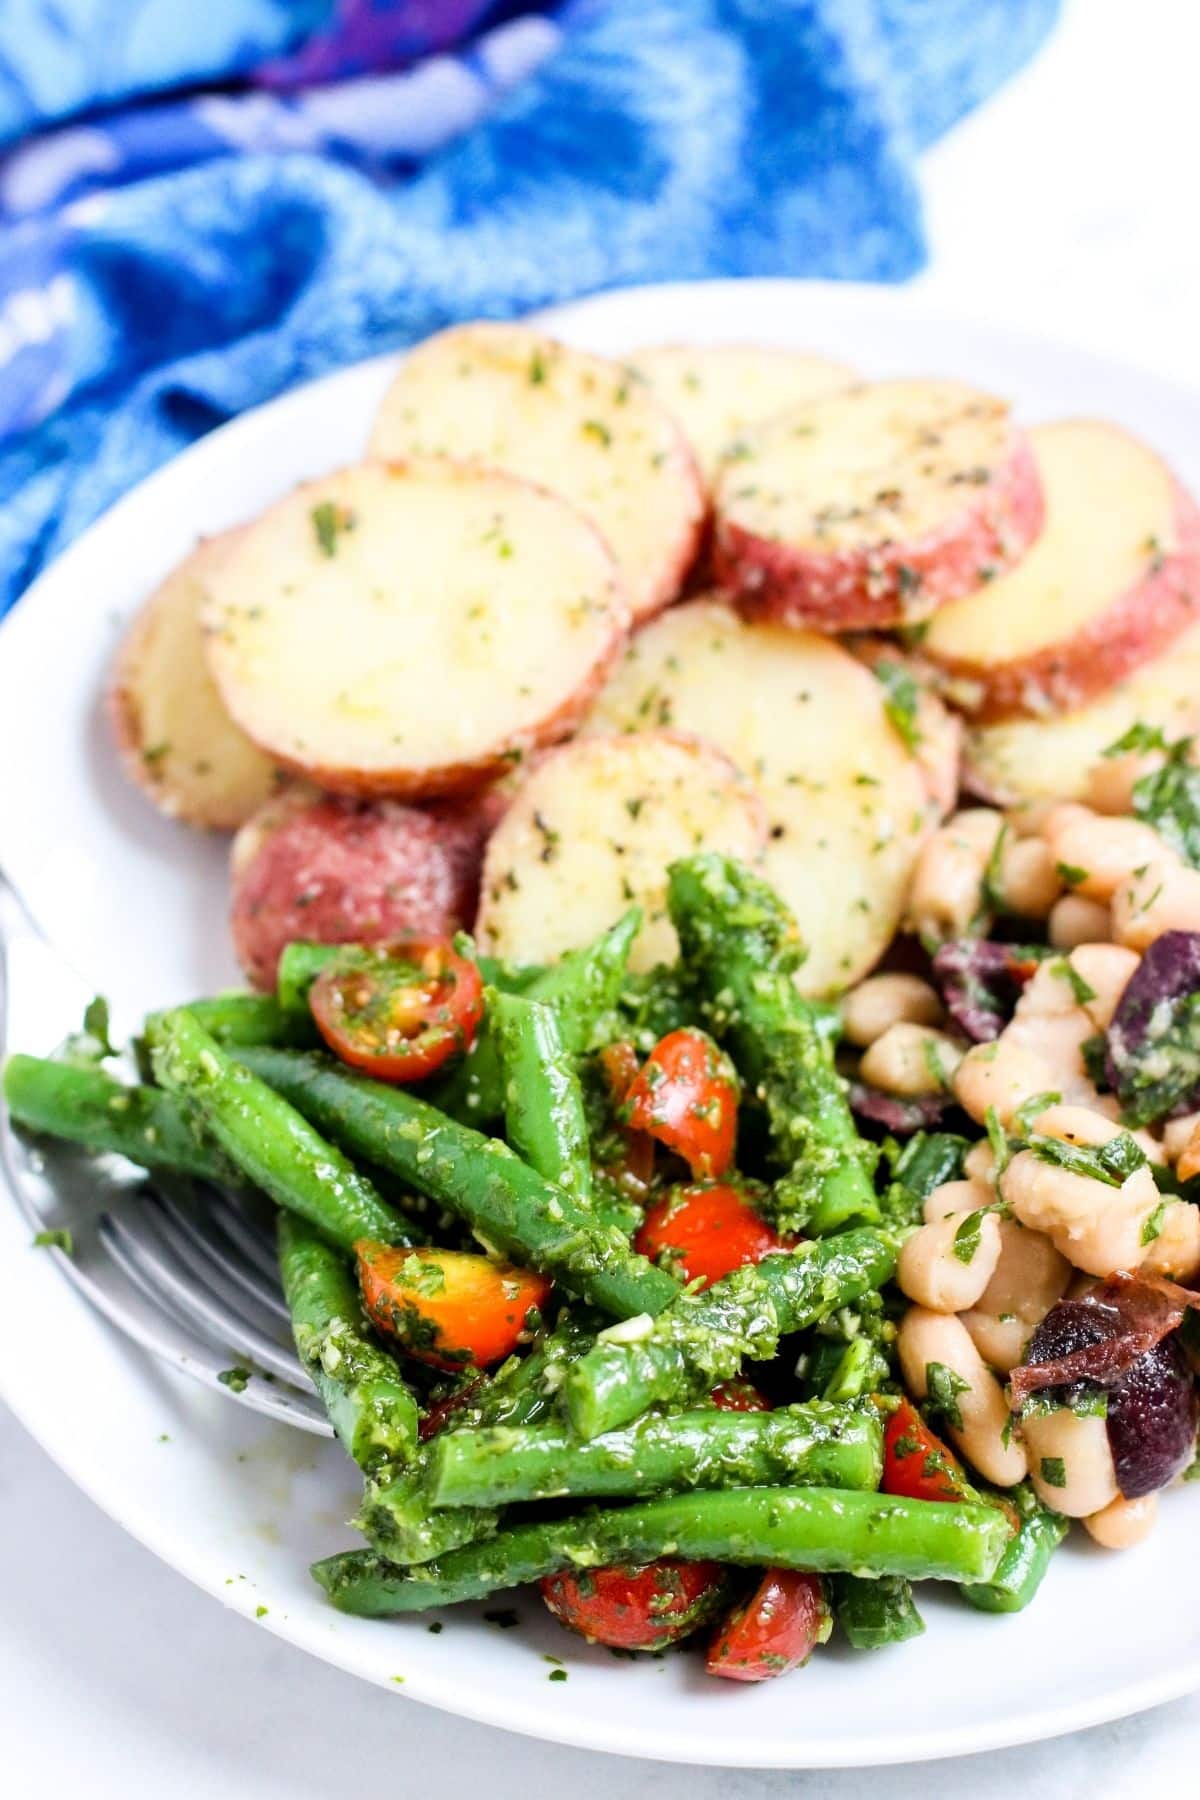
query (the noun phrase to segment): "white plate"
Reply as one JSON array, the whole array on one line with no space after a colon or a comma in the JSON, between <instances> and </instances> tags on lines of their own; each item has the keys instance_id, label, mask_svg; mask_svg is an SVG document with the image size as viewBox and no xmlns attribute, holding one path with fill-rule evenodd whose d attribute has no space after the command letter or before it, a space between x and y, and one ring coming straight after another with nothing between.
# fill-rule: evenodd
<instances>
[{"instance_id":1,"label":"white plate","mask_svg":"<svg viewBox=\"0 0 1200 1800\"><path fill-rule=\"evenodd\" d=\"M151 1364L100 1322L28 1240L12 1206L0 1205L0 1379L6 1400L65 1471L132 1534L214 1596L321 1658L411 1697L517 1731L582 1746L692 1763L798 1767L884 1763L976 1751L1060 1733L1147 1707L1200 1685L1196 1493L1167 1496L1159 1529L1144 1548L1118 1558L1077 1543L1057 1557L1036 1607L1012 1619L988 1618L927 1589L925 1638L874 1658L830 1649L794 1678L749 1689L707 1680L693 1655L630 1664L562 1633L528 1595L516 1598L522 1628L504 1631L475 1608L450 1612L436 1636L422 1619L374 1623L343 1618L327 1607L305 1573L308 1560L346 1544L356 1481L338 1449L263 1420ZM111 995L126 1026L144 1009L211 988L234 976L225 927L224 845L162 822L120 778L99 714L103 675L121 622L197 536L244 519L294 482L358 456L393 359L379 359L304 388L214 433L136 489L56 562L0 629L0 860L56 942ZM848 358L869 373L952 373L1012 395L1026 419L1100 412L1141 431L1200 487L1200 395L1064 347L930 315L912 295L818 284L744 282L614 292L552 315L563 336L602 351L624 352L641 342L731 338L795 344ZM570 1679L550 1684L546 1654L564 1659Z\"/></svg>"}]
</instances>

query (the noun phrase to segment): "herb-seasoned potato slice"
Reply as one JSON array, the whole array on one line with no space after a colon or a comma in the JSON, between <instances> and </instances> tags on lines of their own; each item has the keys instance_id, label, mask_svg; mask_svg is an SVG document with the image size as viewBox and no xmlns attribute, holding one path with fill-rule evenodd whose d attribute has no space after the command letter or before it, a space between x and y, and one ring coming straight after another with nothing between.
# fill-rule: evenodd
<instances>
[{"instance_id":1,"label":"herb-seasoned potato slice","mask_svg":"<svg viewBox=\"0 0 1200 1800\"><path fill-rule=\"evenodd\" d=\"M1042 528L1042 489L1029 447L1002 400L951 380L896 380L859 386L819 398L743 434L736 457L725 461L717 484L714 566L718 579L753 616L829 632L915 624L1014 562Z\"/></svg>"},{"instance_id":2,"label":"herb-seasoned potato slice","mask_svg":"<svg viewBox=\"0 0 1200 1800\"><path fill-rule=\"evenodd\" d=\"M931 785L904 738L919 731L919 696L911 682L890 696L869 669L835 642L774 624L744 622L728 604L707 597L674 609L636 635L598 700L585 729L607 732L669 726L716 744L755 785L766 808L769 834L762 870L795 912L809 952L798 979L810 995L830 994L860 978L881 955L899 924L912 865L935 811L931 788L954 791L953 773ZM953 763L956 740L944 737L944 753Z\"/></svg>"},{"instance_id":3,"label":"herb-seasoned potato slice","mask_svg":"<svg viewBox=\"0 0 1200 1800\"><path fill-rule=\"evenodd\" d=\"M694 462L677 424L646 385L618 363L577 351L521 325L475 324L448 330L426 341L406 357L380 408L371 439L371 454L387 459L440 455L502 469L556 492L593 519L616 556L637 618L648 616L673 599L694 556L706 506Z\"/></svg>"},{"instance_id":4,"label":"herb-seasoned potato slice","mask_svg":"<svg viewBox=\"0 0 1200 1800\"><path fill-rule=\"evenodd\" d=\"M634 946L630 966L642 970L676 957L679 947L666 911L667 871L671 861L706 847L755 863L765 844L764 810L752 790L716 748L671 733L651 731L630 735L581 739L547 756L528 774L492 835L485 856L477 934L483 947L513 962L549 961L592 940L635 902L643 908L643 926Z\"/></svg>"},{"instance_id":5,"label":"herb-seasoned potato slice","mask_svg":"<svg viewBox=\"0 0 1200 1800\"><path fill-rule=\"evenodd\" d=\"M161 584L133 619L119 647L108 695L109 712L117 747L128 776L163 813L195 826L235 831L274 791L281 773L272 758L259 749L231 719L204 662L201 610L208 573L236 533L201 543Z\"/></svg>"},{"instance_id":6,"label":"herb-seasoned potato slice","mask_svg":"<svg viewBox=\"0 0 1200 1800\"><path fill-rule=\"evenodd\" d=\"M1154 452L1115 424L1070 420L1036 428L1029 434L1046 496L1046 524L1040 538L1016 566L978 592L937 613L923 641L923 651L952 679L954 699L983 721L1077 708L1156 655L1200 616L1200 511Z\"/></svg>"},{"instance_id":7,"label":"herb-seasoned potato slice","mask_svg":"<svg viewBox=\"0 0 1200 1800\"><path fill-rule=\"evenodd\" d=\"M350 794L424 797L468 789L501 774L531 749L565 736L580 716L621 644L630 609L611 556L595 527L565 502L508 475L442 463L416 467L363 464L301 486L238 535L211 574L204 616L209 664L231 715L267 753L325 788Z\"/></svg>"},{"instance_id":8,"label":"herb-seasoned potato slice","mask_svg":"<svg viewBox=\"0 0 1200 1800\"><path fill-rule=\"evenodd\" d=\"M1161 727L1169 738L1193 733L1200 724L1200 623L1181 634L1159 656L1138 666L1126 679L1076 710L1039 719L1023 718L968 729L964 748L967 782L982 797L1004 806L1055 800L1089 800L1089 772L1100 760L1104 751L1138 722Z\"/></svg>"},{"instance_id":9,"label":"herb-seasoned potato slice","mask_svg":"<svg viewBox=\"0 0 1200 1800\"><path fill-rule=\"evenodd\" d=\"M655 393L681 425L703 475L711 482L724 454L738 458L741 434L776 414L852 384L858 377L848 364L786 348L733 344L697 346L669 344L645 347L632 353L630 365L650 383Z\"/></svg>"}]
</instances>

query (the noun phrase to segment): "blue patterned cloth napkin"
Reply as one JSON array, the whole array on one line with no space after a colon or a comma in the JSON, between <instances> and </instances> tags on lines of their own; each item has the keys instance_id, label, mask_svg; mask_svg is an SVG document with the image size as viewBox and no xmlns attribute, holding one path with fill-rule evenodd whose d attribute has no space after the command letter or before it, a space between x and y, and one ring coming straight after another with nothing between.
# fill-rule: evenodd
<instances>
[{"instance_id":1,"label":"blue patterned cloth napkin","mask_svg":"<svg viewBox=\"0 0 1200 1800\"><path fill-rule=\"evenodd\" d=\"M1028 57L1053 24L1059 0L575 0L555 5L448 0L7 0L0 9L0 613L71 538L132 484L209 428L301 381L467 316L504 316L619 283L757 274L899 280L923 262L916 154Z\"/></svg>"}]
</instances>

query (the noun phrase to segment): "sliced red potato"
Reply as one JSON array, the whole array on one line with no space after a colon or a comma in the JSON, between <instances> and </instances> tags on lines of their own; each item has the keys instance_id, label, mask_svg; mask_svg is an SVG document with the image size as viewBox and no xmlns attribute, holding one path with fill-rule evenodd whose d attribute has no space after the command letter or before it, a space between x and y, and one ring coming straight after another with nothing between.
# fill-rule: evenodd
<instances>
[{"instance_id":1,"label":"sliced red potato","mask_svg":"<svg viewBox=\"0 0 1200 1800\"><path fill-rule=\"evenodd\" d=\"M649 731L628 736L582 739L551 754L530 772L491 838L486 852L476 932L482 947L512 962L550 961L591 941L634 903L643 909L643 925L633 948L631 967L643 970L676 957L679 945L666 911L667 871L671 861L702 849L721 851L753 864L761 857L766 835L765 817L757 797L718 749L671 733Z\"/></svg>"},{"instance_id":2,"label":"sliced red potato","mask_svg":"<svg viewBox=\"0 0 1200 1800\"><path fill-rule=\"evenodd\" d=\"M1173 640L1168 649L1140 666L1110 690L1073 711L1038 719L1020 718L968 729L965 740L965 780L972 791L997 805L1010 806L1056 800L1090 800L1089 774L1106 750L1138 722L1162 728L1169 739L1191 734L1200 726L1200 627L1197 623Z\"/></svg>"},{"instance_id":3,"label":"sliced red potato","mask_svg":"<svg viewBox=\"0 0 1200 1800\"><path fill-rule=\"evenodd\" d=\"M1016 567L936 615L923 639L922 649L952 681L953 698L983 722L1077 708L1164 650L1200 617L1200 512L1156 453L1114 424L1087 420L1059 422L1035 428L1029 435L1046 495L1046 522L1041 537Z\"/></svg>"},{"instance_id":4,"label":"sliced red potato","mask_svg":"<svg viewBox=\"0 0 1200 1800\"><path fill-rule=\"evenodd\" d=\"M743 435L737 458L726 462L717 485L714 564L718 579L754 617L830 632L915 624L977 587L983 578L1014 563L1042 528L1042 490L1029 445L1003 401L953 380L896 380L861 385L811 401Z\"/></svg>"},{"instance_id":5,"label":"sliced red potato","mask_svg":"<svg viewBox=\"0 0 1200 1800\"><path fill-rule=\"evenodd\" d=\"M769 836L762 869L794 911L809 952L798 978L802 990L815 996L839 991L864 975L884 951L898 926L914 861L935 811L921 766L888 717L886 691L866 667L834 641L773 624L744 622L728 603L708 597L677 607L637 634L597 702L584 730L608 732L671 726L718 745L754 784L767 810Z\"/></svg>"},{"instance_id":6,"label":"sliced red potato","mask_svg":"<svg viewBox=\"0 0 1200 1800\"><path fill-rule=\"evenodd\" d=\"M230 713L263 749L325 788L350 794L425 797L479 787L539 746L570 732L620 647L629 617L628 602L609 552L594 527L564 502L508 475L441 464L415 467L363 464L301 486L240 533L211 572L204 615L208 661Z\"/></svg>"},{"instance_id":7,"label":"sliced red potato","mask_svg":"<svg viewBox=\"0 0 1200 1800\"><path fill-rule=\"evenodd\" d=\"M417 808L390 801L359 802L316 794L302 785L261 810L240 830L233 844L231 922L235 953L250 983L268 992L274 989L279 957L287 943L299 939L330 943L372 942L413 931L432 936L445 936L471 922L477 901L484 842L496 815L494 798Z\"/></svg>"},{"instance_id":8,"label":"sliced red potato","mask_svg":"<svg viewBox=\"0 0 1200 1800\"><path fill-rule=\"evenodd\" d=\"M849 365L818 356L782 348L737 344L695 345L670 344L644 347L631 354L630 365L649 382L657 396L682 427L703 475L711 482L724 455L738 456L741 434L776 414L807 403L817 396L850 386L858 375Z\"/></svg>"},{"instance_id":9,"label":"sliced red potato","mask_svg":"<svg viewBox=\"0 0 1200 1800\"><path fill-rule=\"evenodd\" d=\"M231 719L204 662L201 611L208 573L237 533L201 542L146 601L126 632L117 655L108 696L109 716L125 772L161 811L190 825L234 831L277 789L281 773L276 762L257 747Z\"/></svg>"},{"instance_id":10,"label":"sliced red potato","mask_svg":"<svg viewBox=\"0 0 1200 1800\"><path fill-rule=\"evenodd\" d=\"M451 329L426 341L407 356L383 402L372 433L371 455L390 460L437 455L499 468L555 491L594 520L611 548L624 577L636 618L647 617L674 598L696 550L706 507L698 474L679 427L647 386L618 363L577 351L521 325L484 323Z\"/></svg>"}]
</instances>

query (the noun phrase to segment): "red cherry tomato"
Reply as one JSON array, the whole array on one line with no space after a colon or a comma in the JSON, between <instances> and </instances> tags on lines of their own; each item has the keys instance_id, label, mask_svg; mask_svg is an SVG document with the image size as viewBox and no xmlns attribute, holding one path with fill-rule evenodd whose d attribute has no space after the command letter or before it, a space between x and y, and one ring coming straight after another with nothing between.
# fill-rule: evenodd
<instances>
[{"instance_id":1,"label":"red cherry tomato","mask_svg":"<svg viewBox=\"0 0 1200 1800\"><path fill-rule=\"evenodd\" d=\"M356 1246L360 1284L367 1313L377 1328L400 1343L407 1355L438 1368L456 1370L468 1365L486 1368L511 1355L531 1327L530 1315L545 1305L552 1284L540 1275L494 1261L481 1254L431 1248L403 1249L363 1239Z\"/></svg>"},{"instance_id":2,"label":"red cherry tomato","mask_svg":"<svg viewBox=\"0 0 1200 1800\"><path fill-rule=\"evenodd\" d=\"M706 1623L718 1609L726 1589L726 1571L716 1562L666 1559L639 1567L614 1566L585 1570L570 1570L542 1578L540 1588L544 1602L561 1623L592 1641L623 1650L656 1650L676 1642Z\"/></svg>"},{"instance_id":3,"label":"red cherry tomato","mask_svg":"<svg viewBox=\"0 0 1200 1800\"><path fill-rule=\"evenodd\" d=\"M706 1656L706 1671L711 1675L743 1682L759 1682L784 1674L806 1662L814 1649L831 1635L832 1618L824 1584L817 1574L786 1569L768 1569L750 1597L734 1609L718 1631Z\"/></svg>"},{"instance_id":4,"label":"red cherry tomato","mask_svg":"<svg viewBox=\"0 0 1200 1800\"><path fill-rule=\"evenodd\" d=\"M694 1178L718 1178L732 1166L736 1139L739 1083L732 1065L706 1033L686 1027L672 1032L658 1042L629 1090L627 1100L628 1122L633 1129L646 1131L687 1162Z\"/></svg>"},{"instance_id":5,"label":"red cherry tomato","mask_svg":"<svg viewBox=\"0 0 1200 1800\"><path fill-rule=\"evenodd\" d=\"M772 1410L771 1402L750 1382L744 1378L740 1378L718 1385L709 1396L711 1404L721 1410L740 1412L758 1412Z\"/></svg>"},{"instance_id":6,"label":"red cherry tomato","mask_svg":"<svg viewBox=\"0 0 1200 1800\"><path fill-rule=\"evenodd\" d=\"M622 1131L623 1151L619 1164L608 1171L621 1188L638 1200L642 1199L648 1190L654 1174L654 1140L647 1132L631 1130L627 1125ZM635 1046L627 1040L619 1040L600 1050L599 1057L613 1102L618 1109L623 1108L640 1068Z\"/></svg>"},{"instance_id":7,"label":"red cherry tomato","mask_svg":"<svg viewBox=\"0 0 1200 1800\"><path fill-rule=\"evenodd\" d=\"M885 1422L883 1469L880 1490L892 1495L927 1501L950 1502L973 1496L967 1477L956 1457L927 1426L915 1406L907 1398L902 1398Z\"/></svg>"},{"instance_id":8,"label":"red cherry tomato","mask_svg":"<svg viewBox=\"0 0 1200 1800\"><path fill-rule=\"evenodd\" d=\"M702 1279L706 1286L742 1265L759 1262L766 1254L783 1246L780 1238L755 1210L742 1188L725 1182L678 1187L648 1211L635 1239L635 1248L653 1260L665 1252L686 1281Z\"/></svg>"},{"instance_id":9,"label":"red cherry tomato","mask_svg":"<svg viewBox=\"0 0 1200 1800\"><path fill-rule=\"evenodd\" d=\"M483 1012L483 985L476 965L457 954L448 939L396 938L372 947L355 947L332 961L319 973L310 990L310 1007L322 1037L340 1059L384 1081L411 1082L432 1073L457 1051L466 1051L473 1041Z\"/></svg>"}]
</instances>

